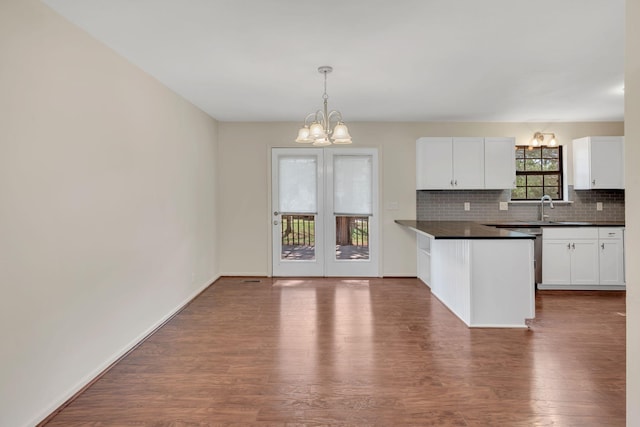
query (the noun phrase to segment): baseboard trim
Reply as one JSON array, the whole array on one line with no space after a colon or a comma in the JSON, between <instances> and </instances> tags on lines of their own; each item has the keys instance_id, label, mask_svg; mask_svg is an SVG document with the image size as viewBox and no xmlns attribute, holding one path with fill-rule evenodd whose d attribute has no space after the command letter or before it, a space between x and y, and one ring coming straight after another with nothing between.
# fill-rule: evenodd
<instances>
[{"instance_id":1,"label":"baseboard trim","mask_svg":"<svg viewBox=\"0 0 640 427\"><path fill-rule=\"evenodd\" d=\"M102 366L97 368L98 374L88 374L89 381L82 380L79 386L72 388L70 392L64 394L69 397L59 399L64 403L52 405L55 409L46 411L47 415L44 418L38 417L41 421L36 421L29 424L39 427L43 427L65 408L80 396L85 391L100 379L122 360L142 344L187 307L187 306L223 276L217 275L200 287L190 296L186 298L183 302L135 339L121 351L108 359Z\"/></svg>"}]
</instances>

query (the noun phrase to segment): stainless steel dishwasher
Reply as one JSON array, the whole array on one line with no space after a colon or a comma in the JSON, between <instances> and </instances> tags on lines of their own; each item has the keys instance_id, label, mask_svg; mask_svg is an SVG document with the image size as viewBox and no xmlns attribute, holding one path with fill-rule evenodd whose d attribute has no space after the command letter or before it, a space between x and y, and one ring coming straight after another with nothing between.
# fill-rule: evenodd
<instances>
[{"instance_id":1,"label":"stainless steel dishwasher","mask_svg":"<svg viewBox=\"0 0 640 427\"><path fill-rule=\"evenodd\" d=\"M542 227L530 227L528 228L510 228L509 230L533 235L535 236L534 247L534 257L535 279L535 285L536 289L538 284L542 282Z\"/></svg>"}]
</instances>

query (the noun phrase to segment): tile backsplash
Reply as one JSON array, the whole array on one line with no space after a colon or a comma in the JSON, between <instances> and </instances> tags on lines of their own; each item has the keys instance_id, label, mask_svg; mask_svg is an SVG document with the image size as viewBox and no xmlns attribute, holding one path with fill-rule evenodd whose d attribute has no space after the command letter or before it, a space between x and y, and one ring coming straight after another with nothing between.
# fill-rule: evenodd
<instances>
[{"instance_id":1,"label":"tile backsplash","mask_svg":"<svg viewBox=\"0 0 640 427\"><path fill-rule=\"evenodd\" d=\"M510 200L510 190L419 190L417 194L417 220L460 220L481 221L538 220L540 215L540 203L509 203L506 211L499 210L500 202L506 202ZM624 190L575 190L569 185L569 199L573 203L554 202L555 208L550 210L548 203L545 203L545 214L549 215L549 220L564 221L624 221ZM465 212L464 207L465 202L470 203L470 210ZM603 207L601 211L596 210L598 201L602 203Z\"/></svg>"}]
</instances>

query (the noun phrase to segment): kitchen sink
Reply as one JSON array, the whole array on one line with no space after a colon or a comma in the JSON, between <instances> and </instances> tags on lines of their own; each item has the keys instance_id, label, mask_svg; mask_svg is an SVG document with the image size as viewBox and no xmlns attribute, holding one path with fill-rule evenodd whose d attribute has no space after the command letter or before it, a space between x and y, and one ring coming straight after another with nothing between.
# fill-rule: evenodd
<instances>
[{"instance_id":1,"label":"kitchen sink","mask_svg":"<svg viewBox=\"0 0 640 427\"><path fill-rule=\"evenodd\" d=\"M555 223L551 221L545 221L531 220L533 221L519 220L521 221L517 221L517 222L522 224L523 227L537 227L545 225L550 225Z\"/></svg>"},{"instance_id":2,"label":"kitchen sink","mask_svg":"<svg viewBox=\"0 0 640 427\"><path fill-rule=\"evenodd\" d=\"M529 221L521 220L517 222L522 224L522 227L533 227L561 225L586 226L592 225L592 223L583 221L541 221L537 220Z\"/></svg>"},{"instance_id":3,"label":"kitchen sink","mask_svg":"<svg viewBox=\"0 0 640 427\"><path fill-rule=\"evenodd\" d=\"M590 222L576 221L552 221L549 223L553 224L562 225L583 225L588 226L592 224Z\"/></svg>"}]
</instances>

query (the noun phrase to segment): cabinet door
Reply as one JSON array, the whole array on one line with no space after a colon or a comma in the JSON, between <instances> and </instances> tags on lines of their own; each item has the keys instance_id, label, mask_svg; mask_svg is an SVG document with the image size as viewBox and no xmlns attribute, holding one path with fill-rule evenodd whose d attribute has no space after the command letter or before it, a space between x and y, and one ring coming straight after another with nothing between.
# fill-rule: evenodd
<instances>
[{"instance_id":1,"label":"cabinet door","mask_svg":"<svg viewBox=\"0 0 640 427\"><path fill-rule=\"evenodd\" d=\"M598 241L593 239L575 240L571 242L571 283L575 285L595 285L599 284L599 264Z\"/></svg>"},{"instance_id":2,"label":"cabinet door","mask_svg":"<svg viewBox=\"0 0 640 427\"><path fill-rule=\"evenodd\" d=\"M429 189L453 189L453 171L452 167L453 163L452 138L448 137L444 138L426 137L424 138L419 138L416 143L416 182L418 190Z\"/></svg>"},{"instance_id":3,"label":"cabinet door","mask_svg":"<svg viewBox=\"0 0 640 427\"><path fill-rule=\"evenodd\" d=\"M591 170L590 147L590 138L587 137L572 140L572 150L574 182L574 189L578 190L591 189Z\"/></svg>"},{"instance_id":4,"label":"cabinet door","mask_svg":"<svg viewBox=\"0 0 640 427\"><path fill-rule=\"evenodd\" d=\"M591 188L596 189L624 189L624 150L622 137L591 137L591 151L590 155L591 161Z\"/></svg>"},{"instance_id":5,"label":"cabinet door","mask_svg":"<svg viewBox=\"0 0 640 427\"><path fill-rule=\"evenodd\" d=\"M542 261L542 280L543 284L564 285L571 285L571 246L569 240L543 240Z\"/></svg>"},{"instance_id":6,"label":"cabinet door","mask_svg":"<svg viewBox=\"0 0 640 427\"><path fill-rule=\"evenodd\" d=\"M515 168L515 138L510 137L506 138L485 138L484 143L485 157L484 155L485 185L485 189L508 189L515 188L516 173Z\"/></svg>"},{"instance_id":7,"label":"cabinet door","mask_svg":"<svg viewBox=\"0 0 640 427\"><path fill-rule=\"evenodd\" d=\"M455 189L484 189L484 138L470 137L468 138L453 138L453 177Z\"/></svg>"},{"instance_id":8,"label":"cabinet door","mask_svg":"<svg viewBox=\"0 0 640 427\"><path fill-rule=\"evenodd\" d=\"M600 285L625 285L624 270L624 252L622 239L601 239L600 242L599 252L600 270Z\"/></svg>"}]
</instances>

